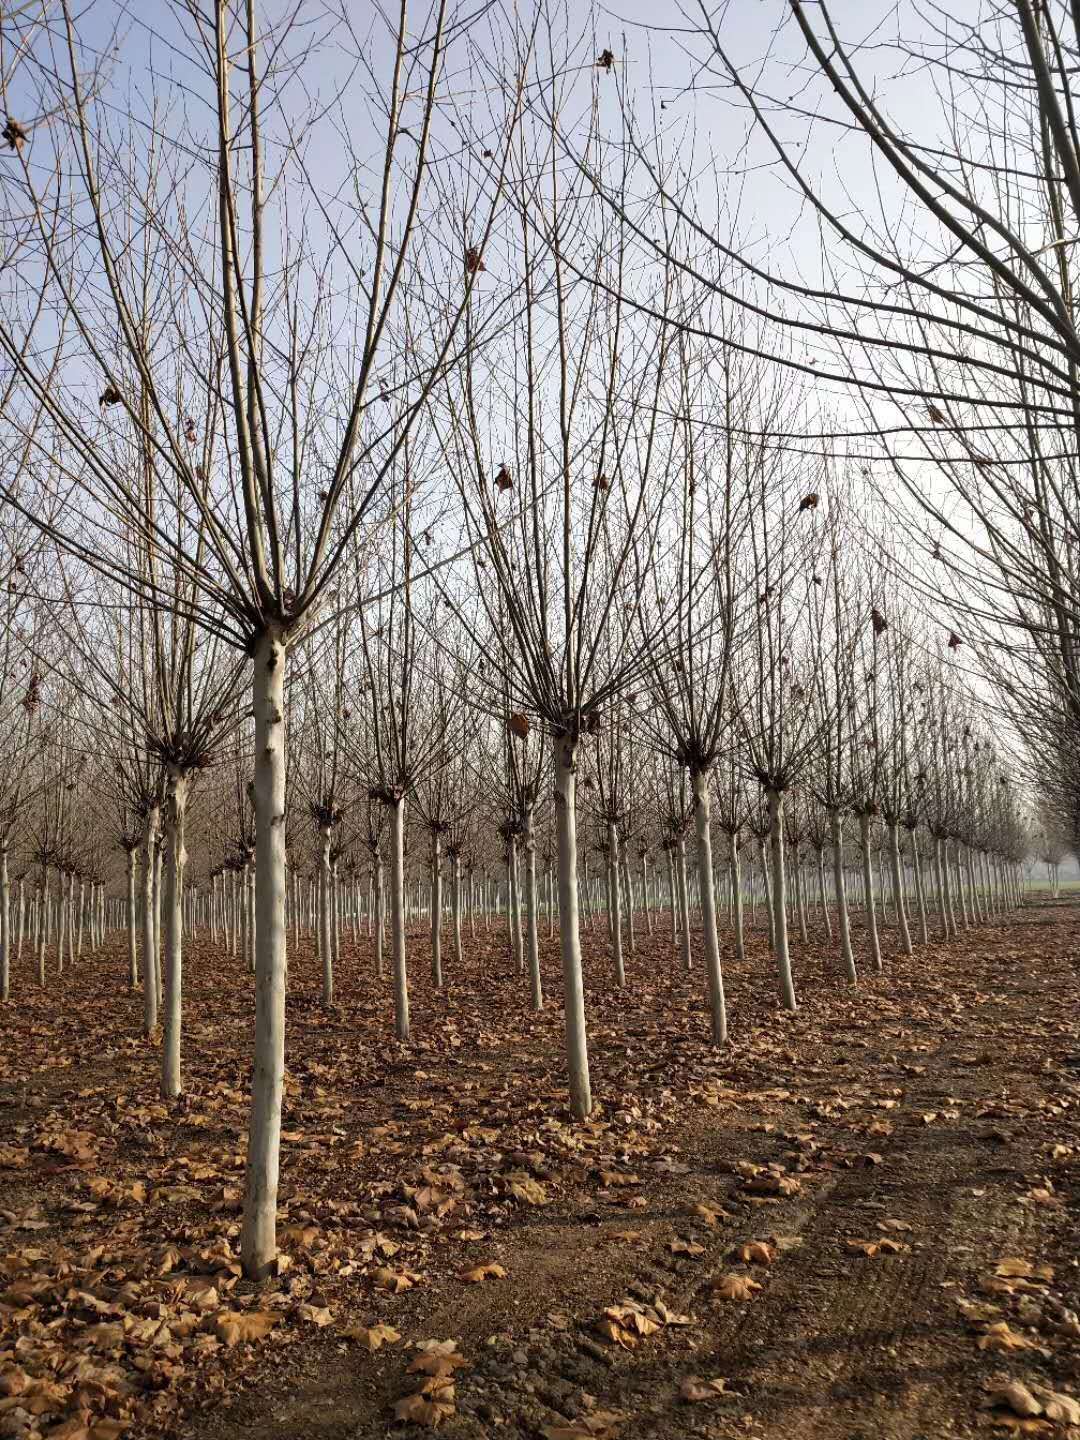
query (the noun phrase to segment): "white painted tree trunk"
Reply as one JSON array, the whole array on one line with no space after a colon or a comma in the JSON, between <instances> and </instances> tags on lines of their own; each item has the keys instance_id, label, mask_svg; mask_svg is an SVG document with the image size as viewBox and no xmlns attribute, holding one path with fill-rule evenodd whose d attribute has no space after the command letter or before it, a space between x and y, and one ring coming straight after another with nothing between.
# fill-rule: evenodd
<instances>
[{"instance_id":1,"label":"white painted tree trunk","mask_svg":"<svg viewBox=\"0 0 1080 1440\"><path fill-rule=\"evenodd\" d=\"M808 933L805 897L805 875L802 857L801 844L796 841L792 845L793 854L796 897L796 911L798 919L801 940L803 944L808 943Z\"/></svg>"},{"instance_id":2,"label":"white painted tree trunk","mask_svg":"<svg viewBox=\"0 0 1080 1440\"><path fill-rule=\"evenodd\" d=\"M820 844L817 849L817 864L819 895L819 901L825 925L827 938L830 943L833 938L833 930L827 890L824 845Z\"/></svg>"},{"instance_id":3,"label":"white painted tree trunk","mask_svg":"<svg viewBox=\"0 0 1080 1440\"><path fill-rule=\"evenodd\" d=\"M676 892L674 852L673 846L669 845L666 851L667 859L669 901L672 947L677 948L679 931Z\"/></svg>"},{"instance_id":4,"label":"white painted tree trunk","mask_svg":"<svg viewBox=\"0 0 1080 1440\"><path fill-rule=\"evenodd\" d=\"M954 844L954 869L957 893L963 928L967 929L971 928L971 921L963 870L961 841L957 840Z\"/></svg>"},{"instance_id":5,"label":"white painted tree trunk","mask_svg":"<svg viewBox=\"0 0 1080 1440\"><path fill-rule=\"evenodd\" d=\"M947 934L952 937L956 937L958 933L958 928L952 888L951 865L947 838L942 843L941 857L947 925Z\"/></svg>"},{"instance_id":6,"label":"white painted tree trunk","mask_svg":"<svg viewBox=\"0 0 1080 1440\"><path fill-rule=\"evenodd\" d=\"M404 835L405 815L405 798L400 796L390 805L391 937L395 1006L395 1035L400 1042L407 1042L410 1037L409 1003L406 962L405 929Z\"/></svg>"},{"instance_id":7,"label":"white painted tree trunk","mask_svg":"<svg viewBox=\"0 0 1080 1440\"><path fill-rule=\"evenodd\" d=\"M976 872L975 856L973 848L969 845L966 850L967 874L973 920L976 925L980 923L985 919L982 907L982 898L980 894L980 887Z\"/></svg>"},{"instance_id":8,"label":"white painted tree trunk","mask_svg":"<svg viewBox=\"0 0 1080 1440\"><path fill-rule=\"evenodd\" d=\"M162 891L163 847L159 821L159 826L154 854L153 895L153 924L154 970L157 987L159 1009L162 1002L163 976L161 958L161 915Z\"/></svg>"},{"instance_id":9,"label":"white painted tree trunk","mask_svg":"<svg viewBox=\"0 0 1080 1440\"><path fill-rule=\"evenodd\" d=\"M538 899L536 877L536 849L532 806L524 811L523 837L525 860L526 918L526 947L530 987L531 1006L534 1012L542 1009L543 999L538 940Z\"/></svg>"},{"instance_id":10,"label":"white painted tree trunk","mask_svg":"<svg viewBox=\"0 0 1080 1440\"><path fill-rule=\"evenodd\" d=\"M67 909L67 892L68 878L61 869L58 876L57 935L58 940L57 953L57 974L63 974L65 965L65 950Z\"/></svg>"},{"instance_id":11,"label":"white painted tree trunk","mask_svg":"<svg viewBox=\"0 0 1080 1440\"><path fill-rule=\"evenodd\" d=\"M579 1120L586 1119L592 1108L588 1058L578 911L576 816L576 743L567 736L557 736L553 745L554 761L556 836L560 921L560 941L563 971L566 1047L571 1113Z\"/></svg>"},{"instance_id":12,"label":"white painted tree trunk","mask_svg":"<svg viewBox=\"0 0 1080 1440\"><path fill-rule=\"evenodd\" d=\"M920 939L921 944L925 945L929 943L928 917L922 859L919 852L917 838L914 830L909 831L917 903L919 911Z\"/></svg>"},{"instance_id":13,"label":"white painted tree trunk","mask_svg":"<svg viewBox=\"0 0 1080 1440\"><path fill-rule=\"evenodd\" d=\"M241 1247L244 1271L251 1280L265 1278L277 1257L276 1226L280 1152L281 1115L285 1060L286 925L285 762L284 686L286 663L286 647L270 632L259 640L253 664L254 752L254 798L256 841L256 909L255 1046Z\"/></svg>"},{"instance_id":14,"label":"white painted tree trunk","mask_svg":"<svg viewBox=\"0 0 1080 1440\"><path fill-rule=\"evenodd\" d=\"M620 846L623 898L626 920L626 942L629 955L633 957L636 951L636 941L634 920L635 904L634 889L625 846Z\"/></svg>"},{"instance_id":15,"label":"white painted tree trunk","mask_svg":"<svg viewBox=\"0 0 1080 1440\"><path fill-rule=\"evenodd\" d=\"M761 868L763 903L766 913L769 949L776 952L776 935L775 908L773 896L773 886L770 879L770 858L769 841L762 837L759 841L759 856ZM785 937L786 935L786 900L785 902Z\"/></svg>"},{"instance_id":16,"label":"white painted tree trunk","mask_svg":"<svg viewBox=\"0 0 1080 1440\"><path fill-rule=\"evenodd\" d=\"M0 846L0 1001L7 1002L10 998L11 940L11 899L8 863L8 846L3 842Z\"/></svg>"},{"instance_id":17,"label":"white painted tree trunk","mask_svg":"<svg viewBox=\"0 0 1080 1440\"><path fill-rule=\"evenodd\" d=\"M144 1031L148 1036L156 1029L158 1013L158 985L156 969L157 951L155 931L154 880L158 833L160 822L160 807L156 803L148 809L145 821L143 887L143 987Z\"/></svg>"},{"instance_id":18,"label":"white painted tree trunk","mask_svg":"<svg viewBox=\"0 0 1080 1440\"><path fill-rule=\"evenodd\" d=\"M78 922L75 955L76 960L81 958L84 935L84 922L86 917L85 896L85 883L80 879L76 912ZM90 947L93 952L97 947L96 935L97 927L97 891L95 886L91 884L90 903L91 938Z\"/></svg>"},{"instance_id":19,"label":"white painted tree trunk","mask_svg":"<svg viewBox=\"0 0 1080 1440\"><path fill-rule=\"evenodd\" d=\"M524 969L524 956L522 934L517 840L515 835L511 835L508 841L507 858L508 904L508 920L514 969L519 975Z\"/></svg>"},{"instance_id":20,"label":"white painted tree trunk","mask_svg":"<svg viewBox=\"0 0 1080 1440\"><path fill-rule=\"evenodd\" d=\"M320 828L321 848L319 897L319 922L318 926L322 979L322 1002L326 1007L334 1004L334 954L332 906L331 859L331 827L323 824Z\"/></svg>"},{"instance_id":21,"label":"white painted tree trunk","mask_svg":"<svg viewBox=\"0 0 1080 1440\"><path fill-rule=\"evenodd\" d=\"M608 843L608 899L610 932L612 941L614 976L616 985L621 988L625 985L625 967L623 953L623 936L621 890L619 875L619 838L616 825L610 820L607 827Z\"/></svg>"},{"instance_id":22,"label":"white painted tree trunk","mask_svg":"<svg viewBox=\"0 0 1080 1440\"><path fill-rule=\"evenodd\" d=\"M729 853L731 873L733 914L733 922L736 956L741 962L745 957L744 918L741 860L741 848L739 832L735 830L729 834Z\"/></svg>"},{"instance_id":23,"label":"white painted tree trunk","mask_svg":"<svg viewBox=\"0 0 1080 1440\"><path fill-rule=\"evenodd\" d=\"M943 839L939 836L934 838L933 864L940 920L942 931L942 938L947 940L950 934L950 930L946 890L945 869L942 857Z\"/></svg>"},{"instance_id":24,"label":"white painted tree trunk","mask_svg":"<svg viewBox=\"0 0 1080 1440\"><path fill-rule=\"evenodd\" d=\"M690 972L692 965L689 893L686 860L686 847L685 836L679 833L675 855L675 872L678 891L680 934L683 967L685 971Z\"/></svg>"},{"instance_id":25,"label":"white painted tree trunk","mask_svg":"<svg viewBox=\"0 0 1080 1440\"><path fill-rule=\"evenodd\" d=\"M797 1005L791 968L788 941L786 892L786 875L783 824L784 793L770 788L767 792L769 820L769 840L772 874L771 879L774 946L779 977L781 1000L785 1008L793 1012L797 1009Z\"/></svg>"},{"instance_id":26,"label":"white painted tree trunk","mask_svg":"<svg viewBox=\"0 0 1080 1440\"><path fill-rule=\"evenodd\" d=\"M438 830L433 830L431 852L431 888L430 921L431 960L432 980L436 987L441 989L443 984L441 941L442 899L442 867L441 836Z\"/></svg>"},{"instance_id":27,"label":"white painted tree trunk","mask_svg":"<svg viewBox=\"0 0 1080 1440\"><path fill-rule=\"evenodd\" d=\"M182 917L183 877L186 860L185 839L185 820L188 779L182 772L172 771L169 776L165 813L165 840L166 850L164 884L164 987L161 1091L164 1098L173 1099L181 1094L182 969L183 928Z\"/></svg>"},{"instance_id":28,"label":"white painted tree trunk","mask_svg":"<svg viewBox=\"0 0 1080 1440\"><path fill-rule=\"evenodd\" d=\"M864 810L859 816L860 826L860 846L862 862L865 920L872 965L875 972L879 974L882 970L882 964L877 924L871 845L871 816Z\"/></svg>"},{"instance_id":29,"label":"white painted tree trunk","mask_svg":"<svg viewBox=\"0 0 1080 1440\"><path fill-rule=\"evenodd\" d=\"M842 966L850 984L857 984L857 971L851 942L850 923L843 866L843 821L839 809L832 809L829 814L830 826L830 837L833 861L833 873Z\"/></svg>"},{"instance_id":30,"label":"white painted tree trunk","mask_svg":"<svg viewBox=\"0 0 1080 1440\"><path fill-rule=\"evenodd\" d=\"M462 928L462 874L460 856L455 852L452 864L452 916L454 943L454 950L456 973L461 976L463 963Z\"/></svg>"},{"instance_id":31,"label":"white painted tree trunk","mask_svg":"<svg viewBox=\"0 0 1080 1440\"><path fill-rule=\"evenodd\" d=\"M891 820L888 825L889 854L894 905L903 953L910 956L913 952L913 948L904 901L899 840L899 827L897 821Z\"/></svg>"},{"instance_id":32,"label":"white painted tree trunk","mask_svg":"<svg viewBox=\"0 0 1080 1440\"><path fill-rule=\"evenodd\" d=\"M127 896L129 989L133 991L137 988L138 982L137 926L136 903L136 852L130 849L127 853Z\"/></svg>"},{"instance_id":33,"label":"white painted tree trunk","mask_svg":"<svg viewBox=\"0 0 1080 1440\"><path fill-rule=\"evenodd\" d=\"M718 939L712 864L711 821L711 800L707 772L694 772L691 776L695 803L694 810L702 917L704 958L707 980L713 1040L716 1045L725 1045L727 1038L726 1004Z\"/></svg>"},{"instance_id":34,"label":"white painted tree trunk","mask_svg":"<svg viewBox=\"0 0 1080 1440\"><path fill-rule=\"evenodd\" d=\"M381 854L376 858L375 879L375 956L377 978L384 978L384 958L383 954L385 923L385 884L384 869Z\"/></svg>"}]
</instances>

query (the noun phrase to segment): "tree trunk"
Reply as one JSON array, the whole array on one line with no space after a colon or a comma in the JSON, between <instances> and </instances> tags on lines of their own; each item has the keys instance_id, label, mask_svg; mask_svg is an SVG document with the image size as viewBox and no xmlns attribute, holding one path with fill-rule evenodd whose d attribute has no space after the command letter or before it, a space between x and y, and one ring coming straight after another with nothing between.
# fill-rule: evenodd
<instances>
[{"instance_id":1,"label":"tree trunk","mask_svg":"<svg viewBox=\"0 0 1080 1440\"><path fill-rule=\"evenodd\" d=\"M158 1004L160 1009L163 996L163 976L161 958L161 926L163 847L159 823L154 854L153 877L153 924L154 970L158 995Z\"/></svg>"},{"instance_id":2,"label":"tree trunk","mask_svg":"<svg viewBox=\"0 0 1080 1440\"><path fill-rule=\"evenodd\" d=\"M375 956L377 977L381 979L384 975L384 959L383 955L385 920L385 899L384 870L381 854L376 856L375 877Z\"/></svg>"},{"instance_id":3,"label":"tree trunk","mask_svg":"<svg viewBox=\"0 0 1080 1440\"><path fill-rule=\"evenodd\" d=\"M909 836L916 901L919 917L920 943L925 946L929 941L928 919L922 858L920 854L914 828L909 830Z\"/></svg>"},{"instance_id":4,"label":"tree trunk","mask_svg":"<svg viewBox=\"0 0 1080 1440\"><path fill-rule=\"evenodd\" d=\"M629 866L626 847L620 844L621 869L623 896L626 919L626 935L628 952L631 957L635 956L636 946L634 919L635 896Z\"/></svg>"},{"instance_id":5,"label":"tree trunk","mask_svg":"<svg viewBox=\"0 0 1080 1440\"><path fill-rule=\"evenodd\" d=\"M160 812L159 806L155 804L148 808L145 822L143 888L143 989L144 1031L148 1037L156 1028L158 1013L158 986L156 968L157 947L155 934L154 875Z\"/></svg>"},{"instance_id":6,"label":"tree trunk","mask_svg":"<svg viewBox=\"0 0 1080 1440\"><path fill-rule=\"evenodd\" d=\"M334 960L331 871L331 828L323 824L320 828L321 846L319 882L319 903L318 940L322 977L322 1004L330 1007L334 1002Z\"/></svg>"},{"instance_id":7,"label":"tree trunk","mask_svg":"<svg viewBox=\"0 0 1080 1440\"><path fill-rule=\"evenodd\" d=\"M761 868L763 903L766 913L769 949L775 952L776 946L776 933L773 888L770 882L768 850L768 843L766 838L759 838L759 857ZM785 934L786 932L786 913L785 915Z\"/></svg>"},{"instance_id":8,"label":"tree trunk","mask_svg":"<svg viewBox=\"0 0 1080 1440\"><path fill-rule=\"evenodd\" d=\"M410 1037L409 1003L406 962L405 931L404 833L405 821L405 800L402 795L391 804L391 852L390 857L391 901L391 932L395 1011L395 1035L400 1042L407 1042Z\"/></svg>"},{"instance_id":9,"label":"tree trunk","mask_svg":"<svg viewBox=\"0 0 1080 1440\"><path fill-rule=\"evenodd\" d=\"M578 913L576 815L576 744L569 736L557 736L554 745L556 839L560 921L560 943L563 969L566 1045L571 1111L575 1118L583 1121L592 1109L588 1056Z\"/></svg>"},{"instance_id":10,"label":"tree trunk","mask_svg":"<svg viewBox=\"0 0 1080 1440\"><path fill-rule=\"evenodd\" d=\"M455 852L452 863L452 914L456 973L461 976L463 963L462 932L462 881L460 856Z\"/></svg>"},{"instance_id":11,"label":"tree trunk","mask_svg":"<svg viewBox=\"0 0 1080 1440\"><path fill-rule=\"evenodd\" d=\"M619 873L619 840L617 828L614 822L609 820L607 828L608 840L608 896L609 920L612 945L615 984L620 988L625 985L625 970L623 954L621 891Z\"/></svg>"},{"instance_id":12,"label":"tree trunk","mask_svg":"<svg viewBox=\"0 0 1080 1440\"><path fill-rule=\"evenodd\" d=\"M850 931L850 922L843 865L843 823L840 811L837 807L829 812L834 884L840 945L841 961L847 979L853 985L857 984L857 970L853 954Z\"/></svg>"},{"instance_id":13,"label":"tree trunk","mask_svg":"<svg viewBox=\"0 0 1080 1440\"><path fill-rule=\"evenodd\" d=\"M167 850L164 879L165 936L164 953L164 987L161 1092L166 1099L177 1098L181 1092L182 968L182 904L184 868L186 861L185 838L185 818L188 781L182 771L170 771L165 810L165 838Z\"/></svg>"},{"instance_id":14,"label":"tree trunk","mask_svg":"<svg viewBox=\"0 0 1080 1440\"><path fill-rule=\"evenodd\" d=\"M711 800L707 772L695 771L691 777L695 802L694 806L705 964L708 988L713 1040L716 1045L725 1045L727 1038L726 1004L717 931L715 896L712 869L711 820Z\"/></svg>"},{"instance_id":15,"label":"tree trunk","mask_svg":"<svg viewBox=\"0 0 1080 1440\"><path fill-rule=\"evenodd\" d=\"M889 852L894 905L903 953L911 956L913 950L903 893L903 886L899 840L899 827L897 821L891 820L888 825Z\"/></svg>"},{"instance_id":16,"label":"tree trunk","mask_svg":"<svg viewBox=\"0 0 1080 1440\"><path fill-rule=\"evenodd\" d=\"M793 1012L797 1009L788 944L786 878L783 825L783 791L768 789L767 794L769 821L769 844L772 870L771 885L773 944L778 970L781 999L785 1008Z\"/></svg>"},{"instance_id":17,"label":"tree trunk","mask_svg":"<svg viewBox=\"0 0 1080 1440\"><path fill-rule=\"evenodd\" d=\"M808 943L808 933L805 894L805 878L800 841L793 844L793 852L796 893L796 909L798 920L801 940L803 944Z\"/></svg>"},{"instance_id":18,"label":"tree trunk","mask_svg":"<svg viewBox=\"0 0 1080 1440\"><path fill-rule=\"evenodd\" d=\"M67 912L67 891L68 879L63 870L58 870L58 877L57 934L58 943L57 950L57 973L62 975L65 965L65 947Z\"/></svg>"},{"instance_id":19,"label":"tree trunk","mask_svg":"<svg viewBox=\"0 0 1080 1440\"><path fill-rule=\"evenodd\" d=\"M432 829L430 868L431 881L430 898L430 932L432 981L437 988L441 989L443 984L441 941L442 897L442 868L441 835L438 829Z\"/></svg>"},{"instance_id":20,"label":"tree trunk","mask_svg":"<svg viewBox=\"0 0 1080 1440\"><path fill-rule=\"evenodd\" d=\"M860 828L860 842L867 935L873 968L876 973L882 973L882 964L877 924L871 845L871 815L864 810L859 816Z\"/></svg>"},{"instance_id":21,"label":"tree trunk","mask_svg":"<svg viewBox=\"0 0 1080 1440\"><path fill-rule=\"evenodd\" d=\"M508 921L510 928L511 949L515 971L520 974L524 968L524 959L522 939L517 840L515 835L511 834L508 841L507 858L508 900Z\"/></svg>"},{"instance_id":22,"label":"tree trunk","mask_svg":"<svg viewBox=\"0 0 1080 1440\"><path fill-rule=\"evenodd\" d=\"M956 937L958 933L958 928L954 903L948 842L947 838L942 841L941 856L941 863L944 886L944 891L947 931L947 936Z\"/></svg>"},{"instance_id":23,"label":"tree trunk","mask_svg":"<svg viewBox=\"0 0 1080 1440\"><path fill-rule=\"evenodd\" d=\"M673 845L669 845L666 851L668 866L668 880L672 945L673 949L677 948L678 938L678 916L676 896L674 849Z\"/></svg>"},{"instance_id":24,"label":"tree trunk","mask_svg":"<svg viewBox=\"0 0 1080 1440\"><path fill-rule=\"evenodd\" d=\"M825 926L827 938L830 944L833 938L833 932L831 914L828 900L825 861L824 844L822 843L817 850L818 862L817 866L818 876L819 899Z\"/></svg>"},{"instance_id":25,"label":"tree trunk","mask_svg":"<svg viewBox=\"0 0 1080 1440\"><path fill-rule=\"evenodd\" d=\"M0 1001L7 1002L10 997L11 942L11 900L8 864L8 848L6 842L0 845Z\"/></svg>"},{"instance_id":26,"label":"tree trunk","mask_svg":"<svg viewBox=\"0 0 1080 1440\"><path fill-rule=\"evenodd\" d=\"M675 854L675 870L678 894L680 937L683 969L689 973L692 967L689 888L686 860L686 848L685 835L679 834Z\"/></svg>"},{"instance_id":27,"label":"tree trunk","mask_svg":"<svg viewBox=\"0 0 1080 1440\"><path fill-rule=\"evenodd\" d=\"M543 1002L538 940L538 902L536 878L536 849L533 825L533 810L530 806L525 809L523 817L523 838L525 857L526 939L531 1003L534 1011L541 1011Z\"/></svg>"},{"instance_id":28,"label":"tree trunk","mask_svg":"<svg viewBox=\"0 0 1080 1440\"><path fill-rule=\"evenodd\" d=\"M742 890L741 854L740 837L737 830L730 833L729 840L732 892L734 912L734 938L737 958L742 961L745 957L743 895Z\"/></svg>"},{"instance_id":29,"label":"tree trunk","mask_svg":"<svg viewBox=\"0 0 1080 1440\"><path fill-rule=\"evenodd\" d=\"M249 1279L265 1278L276 1257L276 1227L282 1097L284 1077L286 949L285 753L284 696L286 648L272 633L261 636L253 662L254 742L254 800L256 835L256 954L254 1066L241 1243L242 1264Z\"/></svg>"}]
</instances>

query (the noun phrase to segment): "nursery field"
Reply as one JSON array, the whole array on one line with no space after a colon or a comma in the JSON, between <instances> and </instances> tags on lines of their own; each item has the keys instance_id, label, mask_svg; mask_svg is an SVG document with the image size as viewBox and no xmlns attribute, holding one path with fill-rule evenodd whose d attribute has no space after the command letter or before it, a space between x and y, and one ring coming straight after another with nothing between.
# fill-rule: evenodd
<instances>
[{"instance_id":1,"label":"nursery field","mask_svg":"<svg viewBox=\"0 0 1080 1440\"><path fill-rule=\"evenodd\" d=\"M1076 1240L1080 1187L1080 1040L1077 1003L1080 905L1034 902L1010 918L898 959L886 932L884 973L847 988L825 943L798 948L799 1012L778 1008L774 966L758 929L741 964L724 955L732 1038L722 1051L711 1047L699 934L690 973L679 968L665 927L648 937L640 917L624 990L614 989L606 934L583 933L596 1109L584 1124L570 1120L562 1061L558 941L542 940L546 1010L530 1014L526 978L513 973L504 933L480 928L440 994L432 986L415 936L412 1044L393 1043L391 983L375 980L371 942L344 939L333 1008L324 1008L311 945L290 958L278 1273L259 1286L243 1278L237 1256L251 1050L252 976L199 932L186 942L183 1098L159 1100L157 1055L140 1034L141 998L128 992L122 936L38 989L30 964L17 965L0 1032L0 1436L339 1439L425 1433L577 1440L586 1437L910 1437L1080 1433L1080 1276Z\"/></svg>"}]
</instances>

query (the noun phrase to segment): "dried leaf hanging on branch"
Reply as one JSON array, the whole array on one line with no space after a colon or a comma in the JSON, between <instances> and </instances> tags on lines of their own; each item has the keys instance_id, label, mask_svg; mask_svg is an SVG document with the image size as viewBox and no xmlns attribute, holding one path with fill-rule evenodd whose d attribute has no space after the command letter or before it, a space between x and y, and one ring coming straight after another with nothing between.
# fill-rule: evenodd
<instances>
[{"instance_id":1,"label":"dried leaf hanging on branch","mask_svg":"<svg viewBox=\"0 0 1080 1440\"><path fill-rule=\"evenodd\" d=\"M471 246L465 250L465 269L467 275L475 275L486 271L486 266L479 247Z\"/></svg>"},{"instance_id":2,"label":"dried leaf hanging on branch","mask_svg":"<svg viewBox=\"0 0 1080 1440\"><path fill-rule=\"evenodd\" d=\"M962 642L960 637L952 630L949 635L948 646L949 650L956 650L961 646Z\"/></svg>"},{"instance_id":3,"label":"dried leaf hanging on branch","mask_svg":"<svg viewBox=\"0 0 1080 1440\"><path fill-rule=\"evenodd\" d=\"M28 134L24 127L9 115L2 132L3 139L11 151L20 151L28 138Z\"/></svg>"},{"instance_id":4,"label":"dried leaf hanging on branch","mask_svg":"<svg viewBox=\"0 0 1080 1440\"><path fill-rule=\"evenodd\" d=\"M598 56L596 62L596 66L606 72L610 72L614 66L615 57L610 48L605 48Z\"/></svg>"},{"instance_id":5,"label":"dried leaf hanging on branch","mask_svg":"<svg viewBox=\"0 0 1080 1440\"><path fill-rule=\"evenodd\" d=\"M819 496L817 492L811 492L804 496L801 501L798 508L800 513L813 510L817 508L819 503Z\"/></svg>"},{"instance_id":6,"label":"dried leaf hanging on branch","mask_svg":"<svg viewBox=\"0 0 1080 1440\"><path fill-rule=\"evenodd\" d=\"M513 482L511 474L505 463L500 468L495 477L494 483L500 492L504 492L512 488Z\"/></svg>"},{"instance_id":7,"label":"dried leaf hanging on branch","mask_svg":"<svg viewBox=\"0 0 1080 1440\"><path fill-rule=\"evenodd\" d=\"M118 389L110 385L102 393L99 400L99 404L103 407L117 404L121 402L122 396Z\"/></svg>"},{"instance_id":8,"label":"dried leaf hanging on branch","mask_svg":"<svg viewBox=\"0 0 1080 1440\"><path fill-rule=\"evenodd\" d=\"M511 735L522 740L528 737L530 730L530 723L526 715L520 712L512 712L507 719L507 729Z\"/></svg>"},{"instance_id":9,"label":"dried leaf hanging on branch","mask_svg":"<svg viewBox=\"0 0 1080 1440\"><path fill-rule=\"evenodd\" d=\"M871 619L874 635L879 636L885 632L888 628L888 622L883 614L876 607L872 607L871 612Z\"/></svg>"}]
</instances>

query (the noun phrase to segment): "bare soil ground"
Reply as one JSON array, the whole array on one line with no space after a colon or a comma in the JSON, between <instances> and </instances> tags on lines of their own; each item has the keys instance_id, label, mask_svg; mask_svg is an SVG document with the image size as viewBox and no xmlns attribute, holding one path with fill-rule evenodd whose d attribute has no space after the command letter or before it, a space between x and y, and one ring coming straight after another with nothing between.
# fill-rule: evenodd
<instances>
[{"instance_id":1,"label":"bare soil ground","mask_svg":"<svg viewBox=\"0 0 1080 1440\"><path fill-rule=\"evenodd\" d=\"M535 1018L500 934L480 928L459 969L448 944L446 992L433 992L422 935L411 938L414 1043L392 1044L390 984L374 979L370 941L344 943L335 1009L322 1009L311 945L291 958L281 1205L283 1272L262 1288L242 1280L236 1260L251 1022L251 976L201 935L186 948L185 1100L171 1107L157 1099L156 1054L139 1035L140 1000L125 991L122 937L38 991L25 956L0 1019L0 1436L101 1440L162 1433L184 1440L350 1440L419 1434L435 1423L449 1437L783 1437L787 1440L903 1440L1012 1431L1080 1436L1080 1256L1076 1225L1080 1194L1080 905L1063 899L925 950L848 989L821 932L795 950L800 1012L779 1011L771 959L758 932L742 966L725 957L733 1040L722 1054L709 1048L700 954L688 975L678 970L666 925L648 938L640 916L625 992L612 991L607 938L597 926L585 940L596 1114L584 1127L570 1123L563 1082L557 946L545 940L546 1011Z\"/></svg>"}]
</instances>

